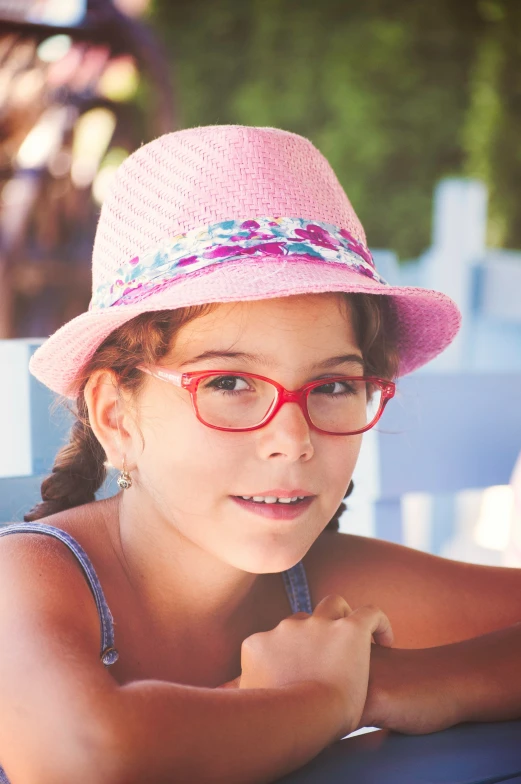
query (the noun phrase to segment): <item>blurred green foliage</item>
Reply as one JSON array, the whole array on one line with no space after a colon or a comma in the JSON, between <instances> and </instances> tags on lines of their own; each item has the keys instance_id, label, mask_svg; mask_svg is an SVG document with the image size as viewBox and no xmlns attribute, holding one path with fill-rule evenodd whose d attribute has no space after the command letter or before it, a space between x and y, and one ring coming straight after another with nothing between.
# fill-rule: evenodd
<instances>
[{"instance_id":1,"label":"blurred green foliage","mask_svg":"<svg viewBox=\"0 0 521 784\"><path fill-rule=\"evenodd\" d=\"M429 245L433 188L440 178L452 175L481 177L491 192L489 244L521 247L521 223L517 218L521 181L521 0L155 0L150 20L170 57L180 128L221 122L281 127L308 136L329 159L363 223L371 246L393 248L402 259L414 257Z\"/></svg>"}]
</instances>

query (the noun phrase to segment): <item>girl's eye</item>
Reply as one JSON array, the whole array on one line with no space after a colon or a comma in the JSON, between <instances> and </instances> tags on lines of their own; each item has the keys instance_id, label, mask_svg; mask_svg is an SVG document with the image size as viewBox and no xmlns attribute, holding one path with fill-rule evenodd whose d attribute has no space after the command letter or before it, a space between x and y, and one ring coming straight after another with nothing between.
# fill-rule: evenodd
<instances>
[{"instance_id":1,"label":"girl's eye","mask_svg":"<svg viewBox=\"0 0 521 784\"><path fill-rule=\"evenodd\" d=\"M344 381L336 381L323 384L313 389L311 393L326 394L334 396L345 395L355 395L359 391L355 383Z\"/></svg>"},{"instance_id":2,"label":"girl's eye","mask_svg":"<svg viewBox=\"0 0 521 784\"><path fill-rule=\"evenodd\" d=\"M238 376L220 376L214 378L205 385L205 387L215 389L221 391L236 392L251 389L246 379Z\"/></svg>"}]
</instances>

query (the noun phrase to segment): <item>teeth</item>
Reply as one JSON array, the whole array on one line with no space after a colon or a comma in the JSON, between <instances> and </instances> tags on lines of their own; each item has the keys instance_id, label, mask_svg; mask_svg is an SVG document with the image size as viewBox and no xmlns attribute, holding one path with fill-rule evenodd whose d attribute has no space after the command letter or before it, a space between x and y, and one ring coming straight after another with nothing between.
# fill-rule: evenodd
<instances>
[{"instance_id":1,"label":"teeth","mask_svg":"<svg viewBox=\"0 0 521 784\"><path fill-rule=\"evenodd\" d=\"M239 496L244 500L253 500L254 502L271 504L276 503L281 503L285 504L294 503L298 500L302 500L306 497L279 498L270 496L266 497L256 496L251 497L249 496Z\"/></svg>"}]
</instances>

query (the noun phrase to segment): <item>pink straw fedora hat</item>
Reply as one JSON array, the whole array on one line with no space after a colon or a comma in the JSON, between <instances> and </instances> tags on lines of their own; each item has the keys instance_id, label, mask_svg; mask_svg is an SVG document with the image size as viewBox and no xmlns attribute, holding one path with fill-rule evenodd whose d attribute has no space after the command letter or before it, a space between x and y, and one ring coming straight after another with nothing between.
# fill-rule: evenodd
<instances>
[{"instance_id":1,"label":"pink straw fedora hat","mask_svg":"<svg viewBox=\"0 0 521 784\"><path fill-rule=\"evenodd\" d=\"M138 149L120 166L101 211L92 258L93 289L90 309L58 329L33 355L29 370L55 392L74 398L76 375L110 333L140 313L206 303L262 299L319 292L361 292L388 296L392 299L400 361L399 375L404 375L429 361L449 344L459 328L460 314L454 302L441 293L416 287L393 287L379 276L367 247L363 228L329 163L309 140L293 133L270 127L219 125L186 129L164 135Z\"/></svg>"}]
</instances>

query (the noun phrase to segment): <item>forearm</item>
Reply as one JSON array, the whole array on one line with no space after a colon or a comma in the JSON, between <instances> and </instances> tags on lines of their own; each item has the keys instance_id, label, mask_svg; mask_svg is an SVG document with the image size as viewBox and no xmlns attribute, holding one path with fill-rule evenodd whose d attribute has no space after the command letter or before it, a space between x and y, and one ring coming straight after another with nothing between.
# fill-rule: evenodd
<instances>
[{"instance_id":1,"label":"forearm","mask_svg":"<svg viewBox=\"0 0 521 784\"><path fill-rule=\"evenodd\" d=\"M487 721L506 720L521 717L521 622L505 629L453 644L423 649L383 649L375 644L372 648L370 682L366 708L361 724L371 724L411 733L433 732L466 721Z\"/></svg>"},{"instance_id":2,"label":"forearm","mask_svg":"<svg viewBox=\"0 0 521 784\"><path fill-rule=\"evenodd\" d=\"M521 622L507 628L461 642L417 652L425 661L425 670L432 683L452 696L458 707L459 721L492 721L513 719L521 717Z\"/></svg>"},{"instance_id":3,"label":"forearm","mask_svg":"<svg viewBox=\"0 0 521 784\"><path fill-rule=\"evenodd\" d=\"M333 691L316 683L304 683L286 688L261 690L220 690L200 689L155 681L139 681L120 688L113 711L114 732L106 768L118 771L107 779L119 784L147 781L151 784L196 781L200 783L224 781L245 784L270 781L306 763L327 745L339 737L342 720L340 702Z\"/></svg>"}]
</instances>

